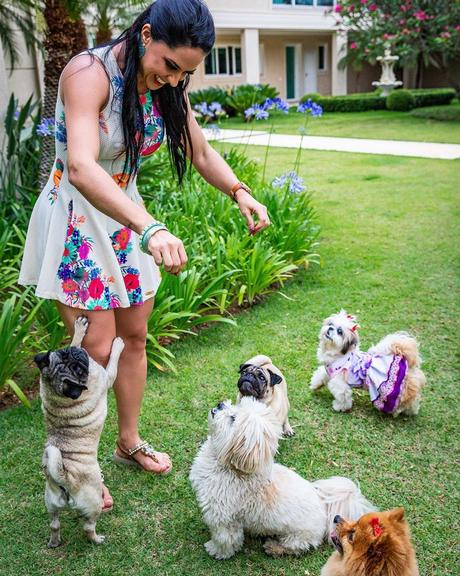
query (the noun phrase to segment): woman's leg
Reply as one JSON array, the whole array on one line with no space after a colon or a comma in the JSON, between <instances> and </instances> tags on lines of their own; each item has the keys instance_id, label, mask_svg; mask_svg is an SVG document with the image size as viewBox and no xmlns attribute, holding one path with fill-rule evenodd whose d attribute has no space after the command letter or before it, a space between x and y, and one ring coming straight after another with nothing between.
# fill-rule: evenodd
<instances>
[{"instance_id":1,"label":"woman's leg","mask_svg":"<svg viewBox=\"0 0 460 576\"><path fill-rule=\"evenodd\" d=\"M119 308L114 310L116 327L116 334L124 340L125 347L120 358L117 378L114 385L114 389L117 401L119 434L118 443L125 450L129 450L139 444L138 421L145 387L147 371L146 345L147 327L147 322L153 308L154 298L147 300L144 304L127 308ZM145 470L159 473L167 471L171 466L170 457L164 453L157 453L158 462L139 452L134 456ZM120 457L125 455L117 448L117 452Z\"/></svg>"},{"instance_id":2,"label":"woman's leg","mask_svg":"<svg viewBox=\"0 0 460 576\"><path fill-rule=\"evenodd\" d=\"M113 340L116 335L116 329L115 318L113 310L107 310L89 311L70 307L56 301L57 308L69 334L73 338L74 328L74 322L77 317L83 315L87 317L90 323L82 344L92 358L101 365L106 366L109 359ZM107 488L103 485L103 509L110 509L113 505L113 500Z\"/></svg>"}]
</instances>

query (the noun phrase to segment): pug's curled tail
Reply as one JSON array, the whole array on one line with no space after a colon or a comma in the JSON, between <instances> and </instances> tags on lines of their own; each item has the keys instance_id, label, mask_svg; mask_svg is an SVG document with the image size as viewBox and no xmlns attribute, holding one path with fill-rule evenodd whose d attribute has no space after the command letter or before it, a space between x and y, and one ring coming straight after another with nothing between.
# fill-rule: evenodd
<instances>
[{"instance_id":1,"label":"pug's curled tail","mask_svg":"<svg viewBox=\"0 0 460 576\"><path fill-rule=\"evenodd\" d=\"M355 521L363 515L370 512L378 509L366 499L362 493L358 485L346 477L335 476L330 478L313 482L313 486L325 508L327 519L328 538L333 528L333 522L336 514L348 520Z\"/></svg>"},{"instance_id":2,"label":"pug's curled tail","mask_svg":"<svg viewBox=\"0 0 460 576\"><path fill-rule=\"evenodd\" d=\"M45 449L43 456L42 463L46 475L50 477L55 483L61 486L65 486L67 483L67 479L63 464L61 452L56 446L48 445Z\"/></svg>"}]
</instances>

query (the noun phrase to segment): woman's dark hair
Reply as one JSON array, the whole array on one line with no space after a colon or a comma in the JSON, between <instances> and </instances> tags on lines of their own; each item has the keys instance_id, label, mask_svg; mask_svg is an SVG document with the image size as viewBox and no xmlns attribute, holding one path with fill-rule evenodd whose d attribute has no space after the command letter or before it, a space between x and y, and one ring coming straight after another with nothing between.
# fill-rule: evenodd
<instances>
[{"instance_id":1,"label":"woman's dark hair","mask_svg":"<svg viewBox=\"0 0 460 576\"><path fill-rule=\"evenodd\" d=\"M215 32L213 20L209 10L202 0L157 0L138 16L134 23L117 38L107 44L111 47L125 41L123 78L124 86L122 105L122 122L126 151L125 163L123 171L129 173L131 177L137 173L140 155L144 137L143 114L137 91L137 74L139 69L141 33L142 27L146 24L150 24L152 38L156 41L162 41L170 48L186 46L200 49L206 54L210 53L215 40ZM193 148L187 122L187 101L185 91L189 82L189 75L175 87L168 84L157 90L151 91L152 101L156 103L163 118L170 157L175 168L179 182L183 180L187 167L187 149L193 156ZM140 131L141 137L136 136Z\"/></svg>"}]
</instances>

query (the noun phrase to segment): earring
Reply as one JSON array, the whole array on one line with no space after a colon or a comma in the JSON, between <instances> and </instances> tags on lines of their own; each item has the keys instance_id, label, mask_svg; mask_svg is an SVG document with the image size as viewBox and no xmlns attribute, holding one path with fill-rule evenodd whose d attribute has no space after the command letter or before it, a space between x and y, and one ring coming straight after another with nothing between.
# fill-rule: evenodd
<instances>
[{"instance_id":1,"label":"earring","mask_svg":"<svg viewBox=\"0 0 460 576\"><path fill-rule=\"evenodd\" d=\"M139 53L139 57L142 58L145 54L145 50L146 52L145 46L143 43L141 37L139 40L138 47Z\"/></svg>"}]
</instances>

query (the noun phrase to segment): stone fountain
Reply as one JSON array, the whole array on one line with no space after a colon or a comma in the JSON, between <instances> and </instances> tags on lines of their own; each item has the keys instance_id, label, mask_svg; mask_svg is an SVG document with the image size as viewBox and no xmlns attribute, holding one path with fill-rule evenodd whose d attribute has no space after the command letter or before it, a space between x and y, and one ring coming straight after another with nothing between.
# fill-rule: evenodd
<instances>
[{"instance_id":1,"label":"stone fountain","mask_svg":"<svg viewBox=\"0 0 460 576\"><path fill-rule=\"evenodd\" d=\"M384 56L377 57L377 61L379 61L382 67L382 73L379 81L372 82L372 85L378 88L382 88L382 97L388 96L393 89L402 85L402 82L396 79L393 69L395 63L399 60L399 56L391 55L390 49L386 48L384 52Z\"/></svg>"}]
</instances>

